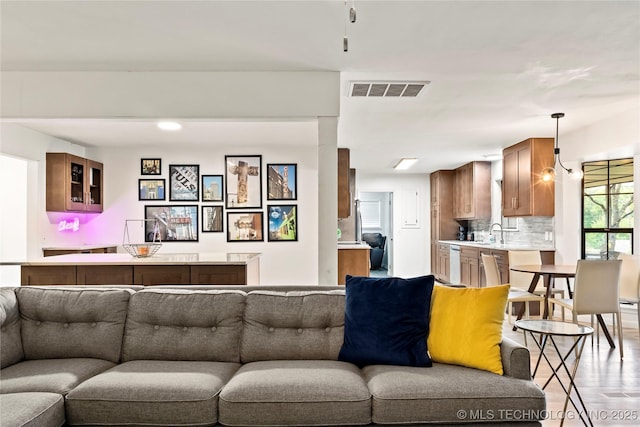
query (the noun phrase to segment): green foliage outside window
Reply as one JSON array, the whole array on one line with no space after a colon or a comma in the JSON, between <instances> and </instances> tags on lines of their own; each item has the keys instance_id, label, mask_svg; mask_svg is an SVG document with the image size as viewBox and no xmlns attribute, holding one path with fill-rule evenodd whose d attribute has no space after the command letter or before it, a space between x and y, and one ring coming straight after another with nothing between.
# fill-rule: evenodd
<instances>
[{"instance_id":1,"label":"green foliage outside window","mask_svg":"<svg viewBox=\"0 0 640 427\"><path fill-rule=\"evenodd\" d=\"M583 258L617 258L618 253L631 253L634 217L633 190L633 159L621 159L607 161L589 162L583 164L584 177L583 186Z\"/></svg>"}]
</instances>

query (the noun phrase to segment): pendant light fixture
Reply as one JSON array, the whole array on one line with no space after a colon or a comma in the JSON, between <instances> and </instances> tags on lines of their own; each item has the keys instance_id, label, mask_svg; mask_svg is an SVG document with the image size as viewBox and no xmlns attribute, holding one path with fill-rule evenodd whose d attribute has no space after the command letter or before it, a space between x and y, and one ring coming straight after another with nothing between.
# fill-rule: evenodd
<instances>
[{"instance_id":1,"label":"pendant light fixture","mask_svg":"<svg viewBox=\"0 0 640 427\"><path fill-rule=\"evenodd\" d=\"M349 41L347 31L347 20L352 23L356 23L356 15L355 2L356 1L352 0L352 4L348 11L348 17L349 18L345 17L345 22L343 42L343 51L348 53L349 45ZM347 0L344 0L345 10L347 7Z\"/></svg>"},{"instance_id":2,"label":"pendant light fixture","mask_svg":"<svg viewBox=\"0 0 640 427\"><path fill-rule=\"evenodd\" d=\"M541 176L543 181L547 182L555 180L555 176L556 174L555 170L556 162L568 173L571 178L578 180L582 179L583 175L582 170L575 170L565 167L562 163L560 157L560 151L558 143L558 137L559 119L566 115L563 113L555 113L550 116L556 120L556 131L554 153L554 162L553 167L547 167L542 170Z\"/></svg>"}]
</instances>

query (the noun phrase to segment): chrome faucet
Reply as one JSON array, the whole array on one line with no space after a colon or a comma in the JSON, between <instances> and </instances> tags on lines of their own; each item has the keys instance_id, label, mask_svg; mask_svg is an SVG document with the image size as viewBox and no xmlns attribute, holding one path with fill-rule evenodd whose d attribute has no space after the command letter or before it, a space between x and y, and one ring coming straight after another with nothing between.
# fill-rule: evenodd
<instances>
[{"instance_id":1,"label":"chrome faucet","mask_svg":"<svg viewBox=\"0 0 640 427\"><path fill-rule=\"evenodd\" d=\"M493 223L490 228L489 231L489 235L491 235L493 230L494 226L496 226L500 227L500 244L504 244L504 234L503 229L500 223Z\"/></svg>"}]
</instances>

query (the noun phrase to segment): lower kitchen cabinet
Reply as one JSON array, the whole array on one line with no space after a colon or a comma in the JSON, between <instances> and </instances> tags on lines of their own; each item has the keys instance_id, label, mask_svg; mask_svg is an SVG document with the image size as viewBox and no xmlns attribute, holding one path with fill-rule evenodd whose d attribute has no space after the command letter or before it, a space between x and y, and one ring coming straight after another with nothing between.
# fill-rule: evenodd
<instances>
[{"instance_id":1,"label":"lower kitchen cabinet","mask_svg":"<svg viewBox=\"0 0 640 427\"><path fill-rule=\"evenodd\" d=\"M25 286L32 285L38 286L47 285L76 285L76 265L65 265L63 266L49 266L44 268L31 266L21 266L21 285Z\"/></svg>"},{"instance_id":2,"label":"lower kitchen cabinet","mask_svg":"<svg viewBox=\"0 0 640 427\"><path fill-rule=\"evenodd\" d=\"M119 265L101 265L89 266L79 265L75 267L76 269L76 285L114 285L129 284L133 283L133 276L134 266ZM70 285L73 283L64 283Z\"/></svg>"},{"instance_id":3,"label":"lower kitchen cabinet","mask_svg":"<svg viewBox=\"0 0 640 427\"><path fill-rule=\"evenodd\" d=\"M338 248L338 285L345 285L346 281L346 275L368 277L370 269L370 247L367 245L359 245L363 248Z\"/></svg>"},{"instance_id":4,"label":"lower kitchen cabinet","mask_svg":"<svg viewBox=\"0 0 640 427\"><path fill-rule=\"evenodd\" d=\"M450 245L440 243L438 246L438 275L437 277L439 281L447 283L450 279Z\"/></svg>"},{"instance_id":5,"label":"lower kitchen cabinet","mask_svg":"<svg viewBox=\"0 0 640 427\"><path fill-rule=\"evenodd\" d=\"M460 278L461 284L470 287L480 287L479 274L479 249L474 247L469 247L461 246L460 259L461 264L460 269Z\"/></svg>"},{"instance_id":6,"label":"lower kitchen cabinet","mask_svg":"<svg viewBox=\"0 0 640 427\"><path fill-rule=\"evenodd\" d=\"M460 245L460 284L470 287L486 287L486 280L484 268L482 261L482 254L493 255L496 259L500 273L502 283L509 283L510 274L508 250L496 249L485 247L479 247ZM450 261L450 245L445 243L438 243L437 248L437 254L438 262L434 274L439 281L446 283L450 283L450 274L451 268ZM541 253L542 264L554 264L554 250L543 250Z\"/></svg>"}]
</instances>

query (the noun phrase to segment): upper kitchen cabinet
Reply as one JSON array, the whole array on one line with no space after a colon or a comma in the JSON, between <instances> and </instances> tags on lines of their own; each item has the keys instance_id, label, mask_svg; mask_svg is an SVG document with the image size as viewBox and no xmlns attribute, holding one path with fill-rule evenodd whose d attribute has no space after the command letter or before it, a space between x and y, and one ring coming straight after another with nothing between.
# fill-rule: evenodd
<instances>
[{"instance_id":1,"label":"upper kitchen cabinet","mask_svg":"<svg viewBox=\"0 0 640 427\"><path fill-rule=\"evenodd\" d=\"M442 269L439 260L439 240L455 240L459 225L453 217L453 194L454 170L439 170L430 175L431 209L431 266L432 272L439 279L444 280L447 276L446 270Z\"/></svg>"},{"instance_id":2,"label":"upper kitchen cabinet","mask_svg":"<svg viewBox=\"0 0 640 427\"><path fill-rule=\"evenodd\" d=\"M350 153L349 149L342 148L338 148L338 218L348 218L351 214L350 175Z\"/></svg>"},{"instance_id":3,"label":"upper kitchen cabinet","mask_svg":"<svg viewBox=\"0 0 640 427\"><path fill-rule=\"evenodd\" d=\"M491 166L490 162L479 161L469 163L455 169L453 192L453 206L454 218L460 220L487 219L491 218L491 191L490 187L491 173Z\"/></svg>"},{"instance_id":4,"label":"upper kitchen cabinet","mask_svg":"<svg viewBox=\"0 0 640 427\"><path fill-rule=\"evenodd\" d=\"M503 150L503 177L502 200L502 213L504 217L521 216L554 216L554 181L543 182L541 178L541 171L547 167L553 167L554 161L554 138L530 138Z\"/></svg>"},{"instance_id":5,"label":"upper kitchen cabinet","mask_svg":"<svg viewBox=\"0 0 640 427\"><path fill-rule=\"evenodd\" d=\"M103 211L103 164L77 156L66 153L46 153L46 210L58 212L94 212L98 213Z\"/></svg>"}]
</instances>

